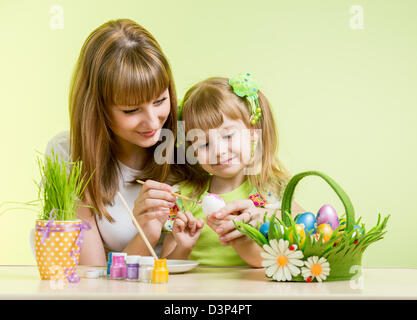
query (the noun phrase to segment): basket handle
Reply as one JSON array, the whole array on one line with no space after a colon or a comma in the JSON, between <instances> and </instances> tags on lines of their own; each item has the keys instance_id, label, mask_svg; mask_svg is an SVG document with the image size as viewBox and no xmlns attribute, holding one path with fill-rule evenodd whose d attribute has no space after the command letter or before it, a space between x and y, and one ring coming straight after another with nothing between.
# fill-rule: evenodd
<instances>
[{"instance_id":1,"label":"basket handle","mask_svg":"<svg viewBox=\"0 0 417 320\"><path fill-rule=\"evenodd\" d=\"M298 174L292 177L285 189L282 201L281 212L283 213L287 213L290 215L282 214L283 221L287 227L291 225L290 216L291 218L291 206L294 193L296 185L298 184L300 180L307 176L312 176L310 175L318 176L325 180L336 193L343 204L346 212L346 231L348 232L352 230L355 224L354 209L350 199L343 189L331 178L325 174L321 172L315 171L306 171Z\"/></svg>"}]
</instances>

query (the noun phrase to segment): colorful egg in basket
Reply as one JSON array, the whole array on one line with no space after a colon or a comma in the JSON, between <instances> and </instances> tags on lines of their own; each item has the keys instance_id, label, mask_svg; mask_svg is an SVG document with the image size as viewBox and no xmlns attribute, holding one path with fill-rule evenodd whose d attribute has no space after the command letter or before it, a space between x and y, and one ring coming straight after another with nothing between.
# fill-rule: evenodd
<instances>
[{"instance_id":1,"label":"colorful egg in basket","mask_svg":"<svg viewBox=\"0 0 417 320\"><path fill-rule=\"evenodd\" d=\"M256 228L246 222L234 221L235 226L239 231L253 240L265 250L261 253L263 259L262 264L265 269L266 276L276 281L290 281L313 282L349 280L360 275L362 255L369 245L383 238L389 217L382 218L378 215L377 225L366 232L364 226L359 227L359 218L356 222L354 209L350 199L343 189L331 178L325 174L317 171L308 171L297 174L289 181L284 192L281 209L282 219L278 218L275 213L270 217L265 216L264 221L269 221L268 238ZM343 204L346 216L342 219L338 219L337 215L333 208L328 205L323 206L316 217L317 226L312 227L313 218L309 214L305 216L304 224L299 218L303 215L298 215L295 222L291 213L291 206L295 189L300 180L308 176L318 176L328 183L336 193Z\"/></svg>"},{"instance_id":2,"label":"colorful egg in basket","mask_svg":"<svg viewBox=\"0 0 417 320\"><path fill-rule=\"evenodd\" d=\"M334 231L339 225L339 220L336 211L331 205L327 204L321 207L318 212L317 217L317 225L326 224L328 224Z\"/></svg>"},{"instance_id":3,"label":"colorful egg in basket","mask_svg":"<svg viewBox=\"0 0 417 320\"><path fill-rule=\"evenodd\" d=\"M300 224L304 225L305 232L311 231L309 232L314 233L316 232L317 224L317 220L313 213L311 212L304 212L306 213L299 214L296 218L296 224Z\"/></svg>"}]
</instances>

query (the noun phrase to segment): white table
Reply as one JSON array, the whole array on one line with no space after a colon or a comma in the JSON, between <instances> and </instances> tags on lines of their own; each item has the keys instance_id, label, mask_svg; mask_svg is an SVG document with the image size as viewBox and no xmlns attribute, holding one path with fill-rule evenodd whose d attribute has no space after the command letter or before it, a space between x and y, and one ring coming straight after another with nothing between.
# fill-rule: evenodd
<instances>
[{"instance_id":1,"label":"white table","mask_svg":"<svg viewBox=\"0 0 417 320\"><path fill-rule=\"evenodd\" d=\"M356 280L319 283L281 283L270 281L264 276L264 270L239 267L226 268L222 267L198 267L189 272L181 274L170 274L168 283L162 284L131 282L123 280L89 279L85 277L87 266L79 266L77 271L81 278L80 283L70 283L65 280L41 280L36 266L12 266L2 265L0 269L0 299L35 299L40 300L49 299L100 299L181 300L246 300L299 299L327 300L340 299L417 299L417 268L363 268L362 278Z\"/></svg>"}]
</instances>

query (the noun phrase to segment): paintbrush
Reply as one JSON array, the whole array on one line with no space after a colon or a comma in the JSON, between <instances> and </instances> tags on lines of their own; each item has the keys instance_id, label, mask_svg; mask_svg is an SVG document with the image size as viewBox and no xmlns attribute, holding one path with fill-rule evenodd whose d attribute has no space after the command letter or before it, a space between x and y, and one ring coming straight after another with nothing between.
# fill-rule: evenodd
<instances>
[{"instance_id":1,"label":"paintbrush","mask_svg":"<svg viewBox=\"0 0 417 320\"><path fill-rule=\"evenodd\" d=\"M200 200L195 200L180 194L171 191L171 195L172 194L180 198L190 201L194 202L198 204L200 204L203 202ZM140 180L137 180L135 181L143 185L144 183L145 185L145 182Z\"/></svg>"}]
</instances>

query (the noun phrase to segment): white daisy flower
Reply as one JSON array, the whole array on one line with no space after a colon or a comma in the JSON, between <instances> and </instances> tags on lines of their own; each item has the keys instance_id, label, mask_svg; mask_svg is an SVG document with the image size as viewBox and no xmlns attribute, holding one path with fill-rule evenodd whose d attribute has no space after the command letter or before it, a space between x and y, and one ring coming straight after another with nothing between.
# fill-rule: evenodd
<instances>
[{"instance_id":1,"label":"white daisy flower","mask_svg":"<svg viewBox=\"0 0 417 320\"><path fill-rule=\"evenodd\" d=\"M272 278L277 281L290 281L294 275L294 277L301 273L300 267L304 265L304 262L302 261L303 255L302 251L296 250L297 246L293 245L289 246L289 241L281 239L278 242L276 239L272 239L269 245L264 244L263 249L266 250L260 254L264 259L262 262L262 266L266 268L265 272L267 276Z\"/></svg>"},{"instance_id":2,"label":"white daisy flower","mask_svg":"<svg viewBox=\"0 0 417 320\"><path fill-rule=\"evenodd\" d=\"M310 282L315 278L320 282L326 279L330 272L330 266L327 260L323 257L319 258L318 256L310 256L305 262L305 266L307 267L302 267L302 277L303 275L305 281Z\"/></svg>"}]
</instances>

